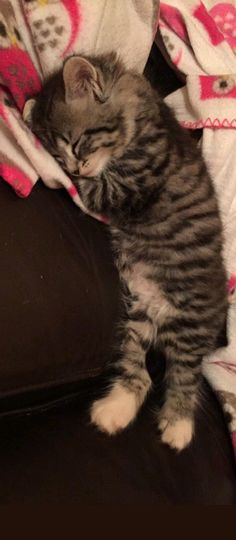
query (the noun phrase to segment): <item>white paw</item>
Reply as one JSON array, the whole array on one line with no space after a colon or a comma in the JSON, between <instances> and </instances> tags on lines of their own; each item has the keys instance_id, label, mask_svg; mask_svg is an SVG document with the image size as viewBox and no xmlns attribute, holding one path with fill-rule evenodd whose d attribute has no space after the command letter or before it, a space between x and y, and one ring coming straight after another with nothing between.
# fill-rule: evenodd
<instances>
[{"instance_id":1,"label":"white paw","mask_svg":"<svg viewBox=\"0 0 236 540\"><path fill-rule=\"evenodd\" d=\"M123 429L135 418L138 408L135 394L131 392L120 384L117 383L106 397L94 402L91 409L91 421L102 431L106 432L111 435Z\"/></svg>"},{"instance_id":2,"label":"white paw","mask_svg":"<svg viewBox=\"0 0 236 540\"><path fill-rule=\"evenodd\" d=\"M189 445L192 439L193 435L194 427L194 423L192 419L188 418L181 418L177 420L173 423L169 423L166 419L163 418L160 423L159 426L162 432L161 438L162 442L168 444L170 447L180 451Z\"/></svg>"}]
</instances>

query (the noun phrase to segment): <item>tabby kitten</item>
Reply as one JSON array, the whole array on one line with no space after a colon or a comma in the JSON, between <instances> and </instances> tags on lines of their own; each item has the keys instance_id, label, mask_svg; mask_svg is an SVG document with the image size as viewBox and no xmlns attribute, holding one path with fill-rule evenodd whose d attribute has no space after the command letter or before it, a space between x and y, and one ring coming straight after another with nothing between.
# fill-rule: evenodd
<instances>
[{"instance_id":1,"label":"tabby kitten","mask_svg":"<svg viewBox=\"0 0 236 540\"><path fill-rule=\"evenodd\" d=\"M180 127L170 111L142 76L126 69L113 53L105 56L89 57L73 56L66 61L62 70L49 79L36 101L27 104L26 116L34 131L74 180L84 203L90 211L108 216L116 261L121 279L129 293L129 298L120 358L116 366L117 373L105 396L94 403L91 410L91 421L106 433L113 434L127 426L136 416L152 385L144 360L151 345L164 352L167 360L167 384L165 402L157 417L162 440L180 451L191 442L194 431L194 415L199 393L202 357L216 349L217 338L225 322L227 309L226 277L222 259L222 228L215 193L205 165L195 144L187 133Z\"/></svg>"}]
</instances>

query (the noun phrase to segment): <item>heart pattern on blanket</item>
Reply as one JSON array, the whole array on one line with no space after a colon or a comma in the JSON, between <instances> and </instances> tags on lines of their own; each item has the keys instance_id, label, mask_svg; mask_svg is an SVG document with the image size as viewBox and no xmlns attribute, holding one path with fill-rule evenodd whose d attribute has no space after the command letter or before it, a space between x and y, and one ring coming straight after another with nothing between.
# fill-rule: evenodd
<instances>
[{"instance_id":1,"label":"heart pattern on blanket","mask_svg":"<svg viewBox=\"0 0 236 540\"><path fill-rule=\"evenodd\" d=\"M61 26L55 27L55 30L56 34L60 35L64 32L64 28L61 24Z\"/></svg>"},{"instance_id":2,"label":"heart pattern on blanket","mask_svg":"<svg viewBox=\"0 0 236 540\"><path fill-rule=\"evenodd\" d=\"M56 19L56 17L54 16L49 16L51 17L46 17L46 21L51 25L53 25L55 23Z\"/></svg>"},{"instance_id":3,"label":"heart pattern on blanket","mask_svg":"<svg viewBox=\"0 0 236 540\"><path fill-rule=\"evenodd\" d=\"M64 6L64 2L56 2L53 0L49 0L44 3L37 2L33 3L29 3L29 7L28 18L31 26L36 47L40 56L43 54L43 63L46 68L51 64L51 52L53 49L54 61L59 60L62 53L67 47L70 36L71 21L68 17L68 13Z\"/></svg>"},{"instance_id":4,"label":"heart pattern on blanket","mask_svg":"<svg viewBox=\"0 0 236 540\"><path fill-rule=\"evenodd\" d=\"M234 51L236 51L236 10L232 3L219 3L214 6L209 12L213 18L217 26L224 36L227 41Z\"/></svg>"}]
</instances>

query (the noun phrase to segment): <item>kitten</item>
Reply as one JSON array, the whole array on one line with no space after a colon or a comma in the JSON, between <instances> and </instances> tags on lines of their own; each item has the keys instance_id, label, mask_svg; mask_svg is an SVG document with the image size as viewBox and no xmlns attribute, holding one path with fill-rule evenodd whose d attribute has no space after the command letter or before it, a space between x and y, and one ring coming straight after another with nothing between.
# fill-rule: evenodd
<instances>
[{"instance_id":1,"label":"kitten","mask_svg":"<svg viewBox=\"0 0 236 540\"><path fill-rule=\"evenodd\" d=\"M73 56L66 61L62 70L51 77L36 100L27 105L27 116L33 130L75 181L83 201L90 211L106 215L109 219L115 257L121 280L128 290L127 312L120 358L116 366L117 374L104 397L93 404L91 411L92 422L105 432L113 434L127 426L136 416L152 385L144 360L147 352L152 345L164 352L167 360L166 391L165 402L156 419L161 433L162 441L179 450L191 443L194 431L194 415L199 393L202 357L209 354L216 348L218 336L226 320L227 306L226 276L222 259L222 228L214 189L199 151L189 135L180 127L170 111L142 76L126 69L114 54L95 57Z\"/></svg>"}]
</instances>

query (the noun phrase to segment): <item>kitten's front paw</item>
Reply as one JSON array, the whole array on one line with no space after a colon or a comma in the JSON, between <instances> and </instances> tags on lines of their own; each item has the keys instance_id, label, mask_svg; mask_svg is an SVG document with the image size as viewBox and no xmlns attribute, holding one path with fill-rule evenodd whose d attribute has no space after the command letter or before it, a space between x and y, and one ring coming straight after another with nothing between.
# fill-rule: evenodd
<instances>
[{"instance_id":1,"label":"kitten's front paw","mask_svg":"<svg viewBox=\"0 0 236 540\"><path fill-rule=\"evenodd\" d=\"M94 402L91 409L91 422L96 425L98 429L111 435L125 428L135 417L138 409L135 394L131 392L120 384L117 383L106 397Z\"/></svg>"},{"instance_id":2,"label":"kitten's front paw","mask_svg":"<svg viewBox=\"0 0 236 540\"><path fill-rule=\"evenodd\" d=\"M187 417L172 419L161 414L159 422L159 428L162 433L161 435L161 439L163 443L168 444L172 448L180 451L187 447L191 442L193 437L194 429L194 419Z\"/></svg>"}]
</instances>

